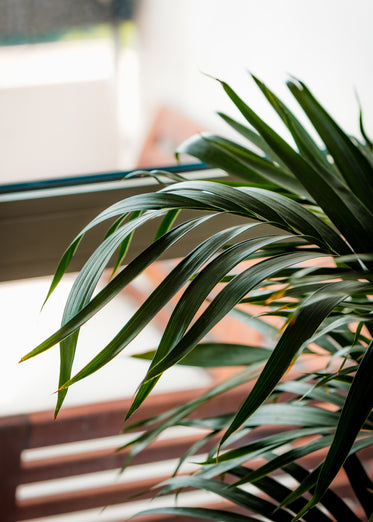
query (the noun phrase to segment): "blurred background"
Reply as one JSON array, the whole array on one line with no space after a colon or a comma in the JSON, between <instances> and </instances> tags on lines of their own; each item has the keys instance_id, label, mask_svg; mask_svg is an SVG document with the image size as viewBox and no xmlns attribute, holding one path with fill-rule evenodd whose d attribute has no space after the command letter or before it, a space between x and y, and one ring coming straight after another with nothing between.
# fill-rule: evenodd
<instances>
[{"instance_id":1,"label":"blurred background","mask_svg":"<svg viewBox=\"0 0 373 522\"><path fill-rule=\"evenodd\" d=\"M358 131L358 113L357 92L363 106L367 130L373 131L373 103L371 99L373 73L370 53L373 41L371 26L373 4L368 0L334 0L309 2L265 0L203 0L83 0L78 3L71 0L0 0L0 183L123 170L146 166L158 166L172 163L175 145L198 130L209 129L228 132L215 114L217 110L231 111L231 105L217 83L207 74L227 81L276 127L277 122L248 76L248 71L255 73L278 93L288 99L284 83L290 74L304 80L346 130L353 133Z\"/></svg>"},{"instance_id":2,"label":"blurred background","mask_svg":"<svg viewBox=\"0 0 373 522\"><path fill-rule=\"evenodd\" d=\"M161 167L175 164L174 152L177 145L196 132L207 130L226 134L230 132L215 113L222 110L237 117L229 100L213 77L224 79L278 132L283 133L282 126L249 77L249 72L256 74L294 109L285 83L291 74L304 81L347 133L358 134L359 98L363 109L366 131L373 137L373 70L371 54L373 47L373 2L369 0L314 0L310 2L289 0L0 0L0 230L2 248L0 256L0 315L1 319L0 416L54 408L58 376L58 348L19 366L19 359L59 327L64 303L75 279L74 273L67 275L44 309L40 311L52 278L42 264L50 251L52 239L62 255L65 246L54 224L58 217L64 227L72 226L79 207L79 187L74 193L74 203L67 196L65 207L54 208L56 200L45 190L40 198L54 214L52 221L44 205L40 212L44 225L38 229L39 217L27 213L33 197L26 192L9 194L9 185L27 183L29 188L37 188L39 181L61 179L66 189L76 177L113 173L144 167ZM120 398L133 394L144 373L143 362L131 358L126 354L155 347L164 326L164 319L160 318L111 363L86 381L73 385L65 405L83 404ZM117 332L143 299L172 268L167 262L149 271L116 300L93 323L83 327L76 359L76 369L80 369ZM171 371L157 389L161 391L204 386L215 378L203 370L183 367ZM20 263L25 279L8 280L3 267ZM106 512L99 511L73 520L102 520ZM110 192L95 188L104 208ZM29 277L26 269L33 262L33 273L44 277ZM64 241L72 240L76 232L67 229ZM237 327L223 327L228 338ZM79 231L86 221L75 224ZM19 237L13 230L25 230ZM86 192L91 190L87 176ZM27 225L34 226L31 236Z\"/></svg>"},{"instance_id":3,"label":"blurred background","mask_svg":"<svg viewBox=\"0 0 373 522\"><path fill-rule=\"evenodd\" d=\"M249 77L249 70L257 75L293 107L284 83L291 73L304 81L347 132L358 133L358 93L364 112L366 130L373 135L373 69L371 61L373 4L370 0L315 0L311 3L294 0L203 0L29 0L0 0L0 185L128 170L140 167L157 167L174 163L174 150L179 143L194 133L204 129L229 133L214 111L221 110L232 114L231 104L213 77L224 79L256 110L280 132L282 127ZM2 379L4 393L0 393L0 412L5 413L53 406L58 368L58 350L19 367L17 360L59 326L63 302L74 280L69 276L49 308L40 315L40 309L50 281L49 273L47 277L5 282L0 285L0 311L3 321L1 340L3 356ZM79 364L123 323L123 317L131 313L134 303L124 296L118 307L107 315L99 338L96 328L82 340ZM114 385L111 372L103 387L109 391L99 399L131 393L138 381L134 381L127 387ZM84 384L73 394L77 401L96 399ZM138 346L143 349L154 343L158 334L153 331ZM109 365L107 371L123 371L119 359L117 365ZM189 386L197 378L193 373L187 380ZM43 375L42 385L34 386L39 377ZM177 376L171 387L181 381ZM28 249L40 247L34 243ZM9 254L3 249L3 259Z\"/></svg>"}]
</instances>

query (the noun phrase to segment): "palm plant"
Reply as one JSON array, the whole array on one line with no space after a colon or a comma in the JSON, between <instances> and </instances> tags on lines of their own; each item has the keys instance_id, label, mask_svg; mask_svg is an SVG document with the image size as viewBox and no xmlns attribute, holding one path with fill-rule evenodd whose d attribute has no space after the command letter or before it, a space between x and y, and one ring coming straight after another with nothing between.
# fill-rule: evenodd
<instances>
[{"instance_id":1,"label":"palm plant","mask_svg":"<svg viewBox=\"0 0 373 522\"><path fill-rule=\"evenodd\" d=\"M264 520L362 520L330 487L342 466L367 518L373 513L373 487L358 453L373 443L373 378L372 308L373 216L373 165L372 144L365 133L360 112L361 141L345 134L301 81L291 80L287 85L317 133L314 139L287 106L257 78L252 77L290 133L289 143L274 131L224 82L219 82L246 121L242 123L224 114L219 114L241 137L240 143L210 134L200 134L183 143L177 153L187 153L233 176L219 181L190 181L173 177L157 192L131 197L110 207L93 220L70 245L57 268L49 293L57 286L84 234L98 224L110 219L109 232L79 273L65 307L61 328L23 358L33 357L60 342L61 358L57 414L69 387L111 361L179 291L183 289L156 350L142 355L150 363L127 414L128 419L152 391L162 374L174 364L203 366L238 365L245 367L192 403L142 423L148 430L130 443L134 456L170 425L194 426L205 429L205 434L183 459L197 453L202 444L219 434L219 443L209 454L196 474L172 477L163 485L165 493L189 486L213 492L240 507L240 514L222 510L178 507L160 510L164 512L224 521ZM80 327L173 245L206 222L224 213L240 217L240 223L214 232L182 258L113 339L76 376L71 373ZM270 340L267 346L252 346L242 339L242 344L204 342L211 329L228 313L260 329ZM251 380L254 385L238 409L229 415L191 420L187 415L212 397ZM154 241L136 259L124 265L131 238L140 226L155 218L161 221ZM98 280L116 251L115 277L93 298ZM286 374L305 353L317 361L318 369ZM325 450L310 470L299 460L320 450ZM194 219L180 220L186 208L200 212ZM275 432L261 436L260 428L267 424L278 427ZM285 486L284 476L293 479L294 487ZM253 494L248 485L254 485L264 496ZM251 305L263 311L253 315ZM273 232L262 229L263 225L271 225Z\"/></svg>"}]
</instances>

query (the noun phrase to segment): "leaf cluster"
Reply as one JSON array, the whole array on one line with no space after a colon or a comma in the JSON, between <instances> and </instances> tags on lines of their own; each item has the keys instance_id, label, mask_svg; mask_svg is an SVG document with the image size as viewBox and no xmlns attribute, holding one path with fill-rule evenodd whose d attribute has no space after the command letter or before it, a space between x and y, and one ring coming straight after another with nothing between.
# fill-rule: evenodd
<instances>
[{"instance_id":1,"label":"leaf cluster","mask_svg":"<svg viewBox=\"0 0 373 522\"><path fill-rule=\"evenodd\" d=\"M233 176L234 181L172 180L156 193L147 193L120 201L96 217L68 247L58 267L49 292L57 286L86 231L100 223L110 222L108 234L81 270L69 295L60 329L23 358L30 358L60 343L60 375L56 415L70 386L90 375L114 359L172 298L179 295L157 348L139 356L150 362L127 414L127 420L143 404L164 372L177 363L201 367L240 366L246 369L205 393L197 400L141 424L147 430L130 443L134 456L171 425L191 425L205 430L201 440L180 461L193 457L207 441L219 435L219 441L194 475L172 477L164 485L164 493L190 487L213 492L241 508L240 514L214 509L172 507L161 512L223 521L264 520L360 521L349 505L329 489L342 466L367 518L373 511L372 484L357 453L372 444L373 366L372 318L373 216L371 205L373 190L372 146L361 122L362 140L346 135L303 83L292 78L288 83L289 90L313 126L317 141L278 97L256 77L252 78L292 136L290 145L251 109L226 82L219 82L243 118L243 122L221 113L221 118L240 135L240 142L205 133L193 137L180 146L177 154L186 153ZM239 216L241 224L225 227L207 236L177 264L106 346L84 367L73 376L72 371L80 327L177 242L221 214ZM238 344L206 342L206 336L222 318L231 315L261 330L268 342L263 346L252 346L247 338ZM238 385L253 381L251 392L242 398L242 405L228 415L190 420L189 415L200 405ZM159 229L153 243L127 265L125 257L133 235L151 220L159 220ZM117 257L114 276L101 291L94 295L99 279L115 253ZM304 359L317 361L318 371L293 370ZM185 209L198 211L195 219L181 220ZM315 464L311 470L303 462L311 456ZM263 426L272 427L270 435L261 435ZM290 479L296 484L292 489L284 485Z\"/></svg>"}]
</instances>

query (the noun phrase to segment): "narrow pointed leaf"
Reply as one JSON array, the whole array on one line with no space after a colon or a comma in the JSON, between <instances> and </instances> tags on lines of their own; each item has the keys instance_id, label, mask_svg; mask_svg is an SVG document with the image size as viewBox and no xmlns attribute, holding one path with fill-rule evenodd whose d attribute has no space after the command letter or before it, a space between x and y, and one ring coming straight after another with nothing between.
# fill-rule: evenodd
<instances>
[{"instance_id":1,"label":"narrow pointed leaf","mask_svg":"<svg viewBox=\"0 0 373 522\"><path fill-rule=\"evenodd\" d=\"M125 258L130 246L131 242L133 236L135 231L134 231L127 235L127 236L122 242L118 250L117 258L113 268L112 274L115 274L119 268ZM141 215L140 211L135 213L133 213L130 219L135 219Z\"/></svg>"},{"instance_id":2,"label":"narrow pointed leaf","mask_svg":"<svg viewBox=\"0 0 373 522\"><path fill-rule=\"evenodd\" d=\"M276 501L280 502L288 495L290 490L282 482L282 478L280 475L277 480L270 477L266 477L257 481L255 485L257 488ZM316 508L306 515L305 520L308 522L331 522L331 519L319 509ZM295 513L299 511L305 504L307 500L300 498L295 500L292 504L288 505L288 508ZM232 476L241 477L247 472L247 468L243 466L238 466L229 472Z\"/></svg>"},{"instance_id":3,"label":"narrow pointed leaf","mask_svg":"<svg viewBox=\"0 0 373 522\"><path fill-rule=\"evenodd\" d=\"M170 507L149 509L137 513L136 516L146 516L156 514L172 515L176 517L180 516L196 518L200 518L217 521L226 522L259 522L260 519L223 510L205 508L187 507L179 506L181 507ZM175 521L177 522L177 517Z\"/></svg>"},{"instance_id":4,"label":"narrow pointed leaf","mask_svg":"<svg viewBox=\"0 0 373 522\"><path fill-rule=\"evenodd\" d=\"M212 261L205 269L201 271L193 281L180 299L171 316L149 369L143 383L139 389L128 413L127 418L135 411L150 393L158 379L154 379L153 382L147 378L160 361L166 357L169 353L181 339L200 307L213 289L221 280L224 275L244 260L253 252L265 245L286 238L286 236L263 236L257 239L250 239L234 245L225 251Z\"/></svg>"},{"instance_id":5,"label":"narrow pointed leaf","mask_svg":"<svg viewBox=\"0 0 373 522\"><path fill-rule=\"evenodd\" d=\"M324 448L329 445L332 439L332 435L328 435L299 447L294 448L284 453L277 457L272 459L266 464L249 473L236 483L237 486L245 484L249 482L252 483L297 460L305 456L311 455L314 452Z\"/></svg>"},{"instance_id":6,"label":"narrow pointed leaf","mask_svg":"<svg viewBox=\"0 0 373 522\"><path fill-rule=\"evenodd\" d=\"M337 520L353 522L361 522L361 519L355 515L355 514L345 501L340 496L329 489L324 496L321 503L335 518ZM285 467L284 471L294 478L300 483L307 479L309 472L298 464L293 463ZM315 508L305 515L305 520L306 518L318 508Z\"/></svg>"},{"instance_id":7,"label":"narrow pointed leaf","mask_svg":"<svg viewBox=\"0 0 373 522\"><path fill-rule=\"evenodd\" d=\"M346 460L344 464L344 469L347 475L353 490L365 512L366 516L369 517L373 512L373 483L369 477L362 463L359 459L356 454L351 454Z\"/></svg>"},{"instance_id":8,"label":"narrow pointed leaf","mask_svg":"<svg viewBox=\"0 0 373 522\"><path fill-rule=\"evenodd\" d=\"M245 422L264 401L269 395L290 366L293 358L304 343L311 337L322 322L337 305L345 298L345 294L325 298L302 306L297 313L296 317L291 321L282 335L278 343L253 389L238 411L235 418L222 438L222 443Z\"/></svg>"},{"instance_id":9,"label":"narrow pointed leaf","mask_svg":"<svg viewBox=\"0 0 373 522\"><path fill-rule=\"evenodd\" d=\"M250 183L272 186L276 186L277 190L284 189L303 197L308 197L308 193L295 177L286 170L240 145L224 138L210 134L204 133L191 138L180 147L179 150L194 156L214 167L220 168Z\"/></svg>"},{"instance_id":10,"label":"narrow pointed leaf","mask_svg":"<svg viewBox=\"0 0 373 522\"><path fill-rule=\"evenodd\" d=\"M228 95L243 115L263 137L269 145L282 159L324 211L357 252L370 252L372 248L372 241L367 244L366 237L373 237L373 215L347 187L344 183L325 169L321 172L315 169L263 121L238 96L225 82L220 82Z\"/></svg>"},{"instance_id":11,"label":"narrow pointed leaf","mask_svg":"<svg viewBox=\"0 0 373 522\"><path fill-rule=\"evenodd\" d=\"M127 323L105 348L100 352L80 371L71 379L68 378L63 384L63 389L93 373L113 359L142 330L157 313L182 286L187 283L197 270L212 256L229 241L237 235L245 231L250 225L241 225L220 232L210 237L197 247L180 262L157 288L153 292Z\"/></svg>"},{"instance_id":12,"label":"narrow pointed leaf","mask_svg":"<svg viewBox=\"0 0 373 522\"><path fill-rule=\"evenodd\" d=\"M303 495L308 491L314 492L314 488L317 482L323 464L320 464L302 480L297 488L286 498L282 501L281 505L285 506L294 501L294 499L298 498ZM356 441L350 453L353 454L365 448L372 446L372 436L368 436ZM313 497L307 504L302 512L298 514L296 520L297 520L310 511L317 503L314 504ZM323 504L325 496L326 496L332 492L328 488L318 502ZM331 507L330 510L332 512Z\"/></svg>"},{"instance_id":13,"label":"narrow pointed leaf","mask_svg":"<svg viewBox=\"0 0 373 522\"><path fill-rule=\"evenodd\" d=\"M358 434L373 406L373 382L372 377L373 351L373 341L372 341L359 367L352 384L339 420L333 442L322 467L316 486L314 495L309 504L311 506L315 505L326 491L345 461Z\"/></svg>"},{"instance_id":14,"label":"narrow pointed leaf","mask_svg":"<svg viewBox=\"0 0 373 522\"><path fill-rule=\"evenodd\" d=\"M147 379L151 379L162 373L170 367L179 362L211 329L216 324L241 300L244 295L250 291L265 278L275 274L284 267L308 259L312 258L314 254L300 252L296 252L263 261L238 275L215 297L207 309L193 325L180 342L175 346L173 350L148 372Z\"/></svg>"},{"instance_id":15,"label":"narrow pointed leaf","mask_svg":"<svg viewBox=\"0 0 373 522\"><path fill-rule=\"evenodd\" d=\"M320 168L329 170L334 175L338 174L329 162L326 155L313 140L309 134L290 110L286 106L266 85L253 75L250 75L253 79L272 106L279 115L291 133L296 143L301 154L311 162L315 168Z\"/></svg>"},{"instance_id":16,"label":"narrow pointed leaf","mask_svg":"<svg viewBox=\"0 0 373 522\"><path fill-rule=\"evenodd\" d=\"M179 362L181 365L202 367L209 368L215 367L238 366L244 365L249 366L254 363L267 360L271 353L271 349L255 346L236 344L231 343L205 342L197 345L195 349ZM148 360L152 360L156 351L151 351L133 355L133 357Z\"/></svg>"},{"instance_id":17,"label":"narrow pointed leaf","mask_svg":"<svg viewBox=\"0 0 373 522\"><path fill-rule=\"evenodd\" d=\"M168 212L167 213L163 219L155 237L155 240L158 239L167 232L169 231L178 215L180 211L177 209L173 209Z\"/></svg>"},{"instance_id":18,"label":"narrow pointed leaf","mask_svg":"<svg viewBox=\"0 0 373 522\"><path fill-rule=\"evenodd\" d=\"M121 291L128 284L148 266L162 255L171 246L177 241L200 224L214 216L210 215L185 222L176 227L167 234L151 245L126 267L95 296L87 305L55 333L40 344L26 355L22 357L21 361L24 361L41 353L52 347L62 340L70 335L87 321Z\"/></svg>"},{"instance_id":19,"label":"narrow pointed leaf","mask_svg":"<svg viewBox=\"0 0 373 522\"><path fill-rule=\"evenodd\" d=\"M179 407L173 409L151 418L125 427L124 431L142 428L155 425L155 427L141 435L135 442L131 451L130 458L137 454L145 448L163 432L168 428L172 426L183 425L189 425L184 419L200 406L206 403L211 399L232 389L256 378L260 372L258 367L236 374L208 390L196 399ZM132 445L130 442L127 446Z\"/></svg>"},{"instance_id":20,"label":"narrow pointed leaf","mask_svg":"<svg viewBox=\"0 0 373 522\"><path fill-rule=\"evenodd\" d=\"M373 169L365 157L351 140L336 123L314 97L306 86L302 82L296 83L291 80L288 84L289 88L310 119L316 129L323 140L328 150L333 157L339 170L349 186L360 200L370 209L373 196L373 190L372 186L373 176Z\"/></svg>"},{"instance_id":21,"label":"narrow pointed leaf","mask_svg":"<svg viewBox=\"0 0 373 522\"><path fill-rule=\"evenodd\" d=\"M282 168L291 174L291 172L274 151L269 147L267 143L257 132L250 128L235 120L229 116L223 113L218 112L218 114L223 120L240 134L249 140L248 141L263 152L265 157L269 159L273 162L280 164Z\"/></svg>"},{"instance_id":22,"label":"narrow pointed leaf","mask_svg":"<svg viewBox=\"0 0 373 522\"><path fill-rule=\"evenodd\" d=\"M325 431L325 427L321 428L315 425L311 428L304 428L287 432L280 432L274 435L263 438L246 445L242 446L235 450L231 450L221 455L219 453L219 458L213 457L203 463L203 467L198 476L206 478L213 478L219 474L223 474L233 469L237 466L244 464L250 459L254 459L260 457L267 458L269 453L282 448L285 448L295 440L302 439L300 438L319 434L316 430ZM292 460L286 461L284 457L284 465L288 462L292 462ZM280 421L273 424L281 425ZM259 475L255 478L262 478ZM276 469L276 464L273 468Z\"/></svg>"},{"instance_id":23,"label":"narrow pointed leaf","mask_svg":"<svg viewBox=\"0 0 373 522\"><path fill-rule=\"evenodd\" d=\"M212 492L230 501L239 506L241 506L258 514L268 517L274 522L291 522L292 516L284 510L280 509L275 512L276 505L270 502L256 496L239 488L231 489L224 484L213 480L203 479L197 476L187 476L183 477L176 477L162 484L167 487L166 492L180 488L191 487Z\"/></svg>"},{"instance_id":24,"label":"narrow pointed leaf","mask_svg":"<svg viewBox=\"0 0 373 522\"><path fill-rule=\"evenodd\" d=\"M164 211L152 211L154 212L145 213L128 222L108 236L99 246L87 261L75 280L66 302L62 320L62 325L67 322L86 305L88 304L100 278L117 248L135 231L138 226L164 213ZM70 377L75 356L77 343L79 334L79 329L67 338L61 341L60 348L60 363L59 386L55 416L58 414L66 395L67 391L59 389Z\"/></svg>"},{"instance_id":25,"label":"narrow pointed leaf","mask_svg":"<svg viewBox=\"0 0 373 522\"><path fill-rule=\"evenodd\" d=\"M363 114L361 106L359 101L359 123L360 131L366 143L367 147L369 147L370 151L372 151L373 149L373 144L371 140L368 136L366 131L365 128L363 120Z\"/></svg>"},{"instance_id":26,"label":"narrow pointed leaf","mask_svg":"<svg viewBox=\"0 0 373 522\"><path fill-rule=\"evenodd\" d=\"M234 188L222 184L202 181L195 182L184 182L167 189L176 194L184 194L206 206L210 201L211 205L213 195L219 199L214 200L217 207L228 211L234 202L237 213L241 210L242 214L248 216L250 210L258 219L263 218L267 222L271 222L286 230L294 231L294 226L298 232L313 237L315 242L321 242L325 247L329 245L337 253L351 253L350 249L339 235L329 226L316 216L296 202L282 195L263 189L248 187Z\"/></svg>"}]
</instances>

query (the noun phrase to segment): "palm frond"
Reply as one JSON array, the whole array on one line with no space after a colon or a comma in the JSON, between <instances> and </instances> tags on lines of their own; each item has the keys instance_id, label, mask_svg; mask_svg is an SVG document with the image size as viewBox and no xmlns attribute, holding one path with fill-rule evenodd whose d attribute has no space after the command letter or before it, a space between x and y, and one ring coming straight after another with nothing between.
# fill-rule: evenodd
<instances>
[{"instance_id":1,"label":"palm frond","mask_svg":"<svg viewBox=\"0 0 373 522\"><path fill-rule=\"evenodd\" d=\"M289 90L315 131L307 131L296 114L256 76L251 77L281 120L290 138L289 142L271 128L226 82L219 83L244 119L244 123L220 112L220 117L240 135L240 143L207 132L191 138L177 149L235 176L221 181L188 180L171 175L158 191L127 198L106 209L82 230L63 254L48 292L47 299L61 280L85 234L96 225L108 224L108 233L81 270L67 300L60 329L21 359L28 359L60 343L60 370L57 415L68 388L112 361L161 309L177 296L157 349L148 349L138 356L150 362L125 419L139 409L164 373L175 364L203 367L238 366L245 368L185 405L124 428L144 430L126 445L131 459L171 426L203 428L203 435L180 458L174 477L162 484L162 493L189 487L211 492L239 509L239 513L214 508L180 507L147 510L147 514L166 514L237 522L255 520L289 521L358 521L360 516L331 488L342 466L367 518L372 517L372 483L358 452L373 445L373 380L373 323L373 213L371 209L373 190L373 152L360 115L361 140L347 135L303 83L295 79L288 82ZM227 227L221 220L219 229L210 234L204 227L204 238L177 263L106 346L98 348L91 362L71 376L80 328L171 247L219 216L239 217L240 224ZM267 340L261 347L244 338L238 342L211 341L206 337L224 317L233 317L257 329ZM199 406L245 383L240 407L219 416L197 416ZM126 256L138 231L152 221L158 223L154 241L127 265ZM185 461L195 457L209 440L209 454L200 458L198 471L194 475L176 476ZM94 296L99 279L114 258L115 276ZM200 216L183 221L184 210L195 210ZM284 476L296 482L291 488L281 482ZM304 366L309 360L317 362L317 369ZM309 459L313 462L309 470L302 465ZM157 178L168 173L154 172Z\"/></svg>"}]
</instances>

